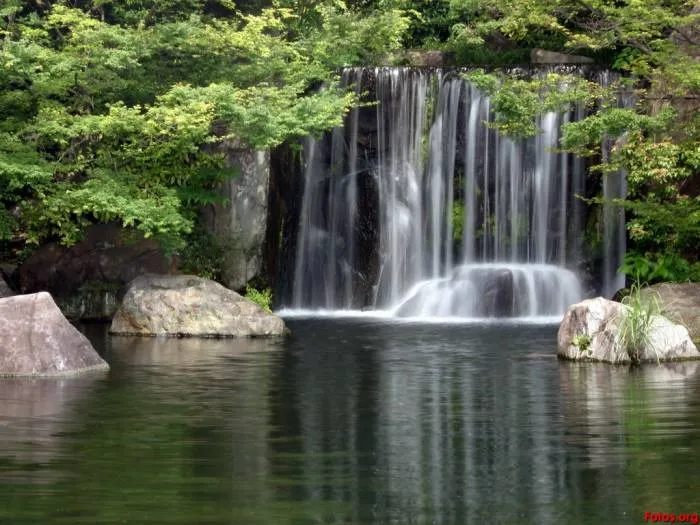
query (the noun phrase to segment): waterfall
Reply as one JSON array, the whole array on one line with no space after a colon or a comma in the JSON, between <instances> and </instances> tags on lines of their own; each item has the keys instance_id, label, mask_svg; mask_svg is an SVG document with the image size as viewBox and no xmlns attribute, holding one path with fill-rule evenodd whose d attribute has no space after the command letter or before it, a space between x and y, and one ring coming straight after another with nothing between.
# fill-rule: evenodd
<instances>
[{"instance_id":1,"label":"waterfall","mask_svg":"<svg viewBox=\"0 0 700 525\"><path fill-rule=\"evenodd\" d=\"M501 136L486 123L492 118L490 99L457 72L403 68L354 69L343 72L343 81L361 93L373 93L373 103L352 111L345 124L320 139L308 139L305 151L305 177L294 272L293 296L282 300L291 308L340 310L370 309L405 317L534 317L562 315L568 305L583 298L580 274L585 207L576 196L585 192L585 173L583 160L557 150L562 124L582 118L581 107L562 114L551 112L539 118L540 135L521 141ZM619 261L625 245L606 240L620 235L619 216L605 211L605 272Z\"/></svg>"},{"instance_id":2,"label":"waterfall","mask_svg":"<svg viewBox=\"0 0 700 525\"><path fill-rule=\"evenodd\" d=\"M617 291L625 286L625 275L617 271L624 259L626 248L625 215L623 208L612 205L610 201L614 199L621 199L627 197L627 187L626 174L622 170L614 172L608 172L603 175L603 245L604 255L603 259L602 294L611 298ZM632 94L623 92L622 96L618 97L618 107L632 107L636 101ZM615 76L608 72L601 72L597 81L606 88L615 80ZM613 139L608 137L604 141L602 149L603 161L607 161L613 146Z\"/></svg>"},{"instance_id":3,"label":"waterfall","mask_svg":"<svg viewBox=\"0 0 700 525\"><path fill-rule=\"evenodd\" d=\"M377 101L389 101L381 109L377 108L377 150L376 175L379 187L381 272L377 283L374 304L391 304L399 300L405 291L406 284L420 278L422 274L421 255L423 251L423 233L419 223L414 220L423 215L423 204L421 196L423 154L422 145L429 76L421 72L398 69L387 69L376 75Z\"/></svg>"}]
</instances>

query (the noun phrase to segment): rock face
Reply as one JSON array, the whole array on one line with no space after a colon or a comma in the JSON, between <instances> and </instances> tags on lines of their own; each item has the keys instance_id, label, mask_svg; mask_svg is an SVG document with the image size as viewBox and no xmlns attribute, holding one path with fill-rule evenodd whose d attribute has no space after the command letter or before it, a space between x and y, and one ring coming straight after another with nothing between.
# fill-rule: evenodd
<instances>
[{"instance_id":1,"label":"rock face","mask_svg":"<svg viewBox=\"0 0 700 525\"><path fill-rule=\"evenodd\" d=\"M97 353L85 336L80 333L63 315L50 295L44 291L36 294L23 295L0 299L0 376L51 376L75 374L97 370L108 370L108 365Z\"/></svg>"},{"instance_id":2,"label":"rock face","mask_svg":"<svg viewBox=\"0 0 700 525\"><path fill-rule=\"evenodd\" d=\"M585 300L570 307L565 315L558 332L558 357L575 360L600 361L615 364L631 363L632 359L619 341L619 322L628 307L622 304L599 297L600 298ZM700 359L700 353L691 340L685 327L675 324L661 316L656 316L652 324L648 343L639 350L639 362L671 361L689 359Z\"/></svg>"},{"instance_id":3,"label":"rock face","mask_svg":"<svg viewBox=\"0 0 700 525\"><path fill-rule=\"evenodd\" d=\"M590 64L594 63L594 60L588 57L555 52L542 49L533 49L531 53L531 62L534 64L544 64L548 65L559 64Z\"/></svg>"},{"instance_id":4,"label":"rock face","mask_svg":"<svg viewBox=\"0 0 700 525\"><path fill-rule=\"evenodd\" d=\"M240 290L252 279L261 274L263 266L263 251L267 224L268 194L270 175L270 153L266 150L257 151L234 144L222 146L228 167L237 168L239 174L223 183L219 193L226 199L225 204L218 204L209 206L203 210L202 216L205 226L226 249L222 275L222 281L230 288Z\"/></svg>"},{"instance_id":5,"label":"rock face","mask_svg":"<svg viewBox=\"0 0 700 525\"><path fill-rule=\"evenodd\" d=\"M112 322L110 332L117 335L223 337L276 336L285 334L286 328L282 319L267 312L251 301L213 281L194 276L167 276L147 275L136 278L131 284Z\"/></svg>"},{"instance_id":6,"label":"rock face","mask_svg":"<svg viewBox=\"0 0 700 525\"><path fill-rule=\"evenodd\" d=\"M72 318L103 320L111 319L116 309L118 292L136 277L148 273L170 273L176 270L176 260L165 256L155 240L126 232L117 224L102 224L89 227L83 240L68 248L55 242L43 246L20 267L19 274L20 289L24 293L47 291L52 294L64 314Z\"/></svg>"},{"instance_id":7,"label":"rock face","mask_svg":"<svg viewBox=\"0 0 700 525\"><path fill-rule=\"evenodd\" d=\"M681 324L687 328L690 335L693 340L700 340L700 283L663 283L650 286L648 292L642 291L642 293L653 293L657 294L663 306L664 315L674 322Z\"/></svg>"},{"instance_id":8,"label":"rock face","mask_svg":"<svg viewBox=\"0 0 700 525\"><path fill-rule=\"evenodd\" d=\"M13 296L15 294L14 293L10 288L6 282L1 274L0 275L0 299Z\"/></svg>"}]
</instances>

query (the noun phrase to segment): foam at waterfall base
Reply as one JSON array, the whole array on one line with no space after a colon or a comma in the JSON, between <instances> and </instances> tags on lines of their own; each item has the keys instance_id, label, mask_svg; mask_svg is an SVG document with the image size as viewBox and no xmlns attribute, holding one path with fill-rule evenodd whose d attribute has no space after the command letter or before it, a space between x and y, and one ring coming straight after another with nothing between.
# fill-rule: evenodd
<instances>
[{"instance_id":1,"label":"foam at waterfall base","mask_svg":"<svg viewBox=\"0 0 700 525\"><path fill-rule=\"evenodd\" d=\"M552 265L534 264L489 263L485 264L469 264L456 267L449 276L420 282L392 309L393 316L416 319L445 318L519 318L560 318L570 305L582 299L581 285L576 274L569 270Z\"/></svg>"},{"instance_id":2,"label":"foam at waterfall base","mask_svg":"<svg viewBox=\"0 0 700 525\"><path fill-rule=\"evenodd\" d=\"M563 315L546 316L504 317L505 318L488 317L397 317L392 310L362 310L352 309L332 310L326 309L284 308L274 313L287 320L297 319L301 320L314 319L373 321L380 323L399 324L397 323L418 324L471 325L490 325L494 324L503 325L545 325L560 324Z\"/></svg>"},{"instance_id":3,"label":"foam at waterfall base","mask_svg":"<svg viewBox=\"0 0 700 525\"><path fill-rule=\"evenodd\" d=\"M395 322L460 323L559 323L567 308L583 298L582 287L576 274L564 268L552 265L537 264L485 263L458 266L446 277L419 282L395 305L389 309L366 310L338 309L284 309L275 313L286 318L361 318Z\"/></svg>"}]
</instances>

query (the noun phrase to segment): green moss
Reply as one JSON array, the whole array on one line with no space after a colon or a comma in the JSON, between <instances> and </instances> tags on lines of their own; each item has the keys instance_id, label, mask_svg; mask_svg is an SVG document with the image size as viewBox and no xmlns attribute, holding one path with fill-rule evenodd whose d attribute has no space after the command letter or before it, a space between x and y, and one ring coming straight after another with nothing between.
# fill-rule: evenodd
<instances>
[{"instance_id":1,"label":"green moss","mask_svg":"<svg viewBox=\"0 0 700 525\"><path fill-rule=\"evenodd\" d=\"M578 347L581 352L585 352L589 351L592 340L592 337L588 334L579 334L574 336L572 340L572 344L577 347Z\"/></svg>"}]
</instances>

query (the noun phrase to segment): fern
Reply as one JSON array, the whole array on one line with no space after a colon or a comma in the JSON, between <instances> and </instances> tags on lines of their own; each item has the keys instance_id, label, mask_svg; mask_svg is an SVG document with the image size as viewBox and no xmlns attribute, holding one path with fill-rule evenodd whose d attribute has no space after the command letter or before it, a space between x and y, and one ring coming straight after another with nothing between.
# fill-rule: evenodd
<instances>
[{"instance_id":1,"label":"fern","mask_svg":"<svg viewBox=\"0 0 700 525\"><path fill-rule=\"evenodd\" d=\"M268 313L272 313L272 293L270 289L259 290L253 287L249 286L246 289L245 297L250 300L256 303Z\"/></svg>"}]
</instances>

